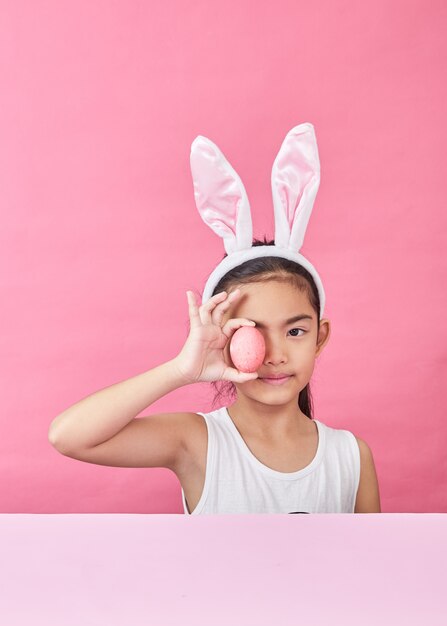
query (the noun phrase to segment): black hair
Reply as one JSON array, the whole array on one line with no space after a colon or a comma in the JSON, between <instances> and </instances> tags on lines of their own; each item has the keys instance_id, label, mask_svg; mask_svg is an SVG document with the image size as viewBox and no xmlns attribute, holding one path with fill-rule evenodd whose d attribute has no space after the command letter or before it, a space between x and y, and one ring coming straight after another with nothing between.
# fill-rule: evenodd
<instances>
[{"instance_id":1,"label":"black hair","mask_svg":"<svg viewBox=\"0 0 447 626\"><path fill-rule=\"evenodd\" d=\"M320 327L320 300L318 290L311 274L301 265L296 262L281 257L271 256L266 256L249 260L228 271L220 280L213 291L212 296L223 291L227 291L230 287L256 282L266 282L273 279L291 284L307 294L309 301L317 316L318 332ZM213 400L213 410L220 398L228 398L231 402L236 396L236 387L232 381L214 381L210 383L217 392ZM312 420L313 406L309 382L301 391L298 398L298 405L301 411ZM252 246L276 245L273 240L267 240L264 235L264 240L253 239ZM223 258L229 255L225 253Z\"/></svg>"}]
</instances>

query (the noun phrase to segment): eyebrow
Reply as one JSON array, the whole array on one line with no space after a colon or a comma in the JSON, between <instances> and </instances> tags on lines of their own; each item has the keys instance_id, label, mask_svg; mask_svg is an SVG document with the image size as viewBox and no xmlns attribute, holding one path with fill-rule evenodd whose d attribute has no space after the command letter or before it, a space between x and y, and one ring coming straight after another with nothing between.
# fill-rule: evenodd
<instances>
[{"instance_id":1,"label":"eyebrow","mask_svg":"<svg viewBox=\"0 0 447 626\"><path fill-rule=\"evenodd\" d=\"M299 314L285 321L284 326L285 326L294 322L306 319L313 320L313 317L307 314ZM248 318L250 319L255 322L255 323L257 327L265 329L266 325L260 322L258 322L252 318Z\"/></svg>"}]
</instances>

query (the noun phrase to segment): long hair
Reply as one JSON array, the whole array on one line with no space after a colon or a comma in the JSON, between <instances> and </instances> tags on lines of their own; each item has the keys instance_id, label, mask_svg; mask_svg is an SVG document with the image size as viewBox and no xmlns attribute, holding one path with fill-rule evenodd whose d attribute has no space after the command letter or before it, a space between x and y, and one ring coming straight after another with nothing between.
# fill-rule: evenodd
<instances>
[{"instance_id":1,"label":"long hair","mask_svg":"<svg viewBox=\"0 0 447 626\"><path fill-rule=\"evenodd\" d=\"M317 316L318 332L320 327L320 301L318 291L311 274L301 265L293 261L281 257L267 256L249 260L232 269L223 276L214 289L212 296L224 291L228 291L232 286L257 282L266 282L272 280L287 282L302 291L306 292L310 303ZM213 401L213 409L224 399L231 402L235 399L237 391L233 381L214 381L210 383L216 391ZM301 411L312 420L313 418L313 405L309 382L301 391L298 398L298 405ZM264 241L253 239L253 246L276 244L273 240L266 240L264 235ZM224 254L224 258L228 255Z\"/></svg>"}]
</instances>

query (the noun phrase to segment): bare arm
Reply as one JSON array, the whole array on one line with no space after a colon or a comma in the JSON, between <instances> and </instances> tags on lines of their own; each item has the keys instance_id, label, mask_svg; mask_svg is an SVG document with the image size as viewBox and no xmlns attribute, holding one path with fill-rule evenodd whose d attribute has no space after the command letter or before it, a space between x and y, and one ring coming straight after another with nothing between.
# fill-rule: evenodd
<instances>
[{"instance_id":1,"label":"bare arm","mask_svg":"<svg viewBox=\"0 0 447 626\"><path fill-rule=\"evenodd\" d=\"M359 444L361 463L360 482L359 482L354 513L381 513L379 486L373 456L369 447L365 441L357 437L356 438Z\"/></svg>"},{"instance_id":2,"label":"bare arm","mask_svg":"<svg viewBox=\"0 0 447 626\"><path fill-rule=\"evenodd\" d=\"M64 411L53 420L50 426L48 436L52 445L62 452L66 450L79 450L91 448L110 439L128 424L144 409L168 393L188 383L177 369L177 361L173 359L139 375L112 385L96 392L84 398Z\"/></svg>"}]
</instances>

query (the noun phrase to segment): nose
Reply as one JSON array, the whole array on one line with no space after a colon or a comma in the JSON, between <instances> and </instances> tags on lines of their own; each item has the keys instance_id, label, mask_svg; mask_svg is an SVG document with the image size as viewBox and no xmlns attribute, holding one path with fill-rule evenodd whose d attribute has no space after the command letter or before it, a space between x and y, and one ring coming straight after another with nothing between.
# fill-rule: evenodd
<instances>
[{"instance_id":1,"label":"nose","mask_svg":"<svg viewBox=\"0 0 447 626\"><path fill-rule=\"evenodd\" d=\"M275 365L283 363L287 363L287 353L285 347L281 341L275 341L270 338L264 337L266 349L265 352L264 364L268 364Z\"/></svg>"}]
</instances>

